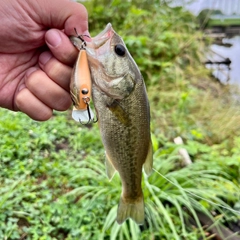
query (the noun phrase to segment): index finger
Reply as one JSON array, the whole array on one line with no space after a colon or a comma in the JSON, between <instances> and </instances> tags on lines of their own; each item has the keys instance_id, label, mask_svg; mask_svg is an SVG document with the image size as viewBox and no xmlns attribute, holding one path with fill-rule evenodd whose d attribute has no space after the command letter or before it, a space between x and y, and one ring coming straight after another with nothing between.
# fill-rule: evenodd
<instances>
[{"instance_id":1,"label":"index finger","mask_svg":"<svg viewBox=\"0 0 240 240\"><path fill-rule=\"evenodd\" d=\"M51 29L46 32L45 37L46 44L48 45L49 49L52 53L56 59L63 63L67 65L72 66L76 59L79 51L76 49L70 41L68 37L61 31L57 29Z\"/></svg>"}]
</instances>

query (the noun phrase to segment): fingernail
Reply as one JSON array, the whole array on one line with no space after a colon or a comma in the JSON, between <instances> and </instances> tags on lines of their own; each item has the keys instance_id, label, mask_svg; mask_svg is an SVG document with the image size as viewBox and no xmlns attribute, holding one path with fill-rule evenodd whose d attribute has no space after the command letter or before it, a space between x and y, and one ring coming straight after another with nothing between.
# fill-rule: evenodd
<instances>
[{"instance_id":1,"label":"fingernail","mask_svg":"<svg viewBox=\"0 0 240 240\"><path fill-rule=\"evenodd\" d=\"M26 71L25 76L26 77L28 78L31 74L37 70L39 69L36 67L32 67L30 68Z\"/></svg>"},{"instance_id":2,"label":"fingernail","mask_svg":"<svg viewBox=\"0 0 240 240\"><path fill-rule=\"evenodd\" d=\"M50 52L43 52L39 57L39 63L43 65L44 65L51 59L52 55L51 56Z\"/></svg>"},{"instance_id":3,"label":"fingernail","mask_svg":"<svg viewBox=\"0 0 240 240\"><path fill-rule=\"evenodd\" d=\"M52 29L53 30L50 30L46 33L45 38L46 41L48 45L50 45L52 47L58 47L62 41L60 34L56 30Z\"/></svg>"}]
</instances>

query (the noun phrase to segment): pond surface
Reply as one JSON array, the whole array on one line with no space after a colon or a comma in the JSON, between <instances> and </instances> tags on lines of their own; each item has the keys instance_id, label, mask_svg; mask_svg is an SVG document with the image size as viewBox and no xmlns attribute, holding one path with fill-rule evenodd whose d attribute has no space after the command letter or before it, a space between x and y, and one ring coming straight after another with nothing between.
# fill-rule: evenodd
<instances>
[{"instance_id":1,"label":"pond surface","mask_svg":"<svg viewBox=\"0 0 240 240\"><path fill-rule=\"evenodd\" d=\"M208 68L212 68L216 70L213 71L213 75L217 78L223 83L235 84L240 86L240 36L237 36L231 39L223 39L223 43L225 44L229 44L233 45L229 47L228 46L220 45L222 46L218 45L215 44L210 47L211 50L209 54L208 53L208 58L210 58L215 61L221 61L225 58L229 58L231 60L230 69L230 71L227 66L223 64L211 66L212 65L207 65Z\"/></svg>"}]
</instances>

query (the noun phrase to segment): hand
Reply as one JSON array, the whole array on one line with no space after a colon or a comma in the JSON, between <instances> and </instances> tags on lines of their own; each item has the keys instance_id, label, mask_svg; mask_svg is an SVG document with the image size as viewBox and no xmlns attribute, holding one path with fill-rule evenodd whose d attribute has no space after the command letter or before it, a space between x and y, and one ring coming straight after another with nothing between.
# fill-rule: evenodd
<instances>
[{"instance_id":1,"label":"hand","mask_svg":"<svg viewBox=\"0 0 240 240\"><path fill-rule=\"evenodd\" d=\"M68 38L69 35L76 35L73 28L76 28L79 34L85 34L89 35L88 30L87 12L83 5L67 0L33 0L0 0L0 20L1 18L0 30L0 106L11 110L24 112L33 119L41 121L49 119L52 115L53 109L60 111L67 110L71 104L71 100L69 92L69 83L73 64L77 56L77 51Z\"/></svg>"}]
</instances>

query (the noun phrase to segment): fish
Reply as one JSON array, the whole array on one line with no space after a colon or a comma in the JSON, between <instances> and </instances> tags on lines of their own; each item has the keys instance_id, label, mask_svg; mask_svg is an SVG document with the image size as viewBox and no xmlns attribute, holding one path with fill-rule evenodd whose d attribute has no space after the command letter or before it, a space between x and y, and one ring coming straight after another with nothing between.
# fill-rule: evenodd
<instances>
[{"instance_id":1,"label":"fish","mask_svg":"<svg viewBox=\"0 0 240 240\"><path fill-rule=\"evenodd\" d=\"M150 108L145 83L139 68L130 54L123 40L114 30L110 22L103 31L86 43L86 50L92 82L92 95L94 107L97 115L102 142L105 150L106 159L105 163L107 176L111 181L116 171L119 173L122 185L122 191L118 207L116 220L118 224L122 224L126 220L130 218L138 224L144 224L145 214L145 210L143 193L141 185L142 179L142 167L148 177L151 173L153 164L153 154L150 129ZM78 49L81 49L82 43L81 39L72 36L71 41Z\"/></svg>"}]
</instances>

